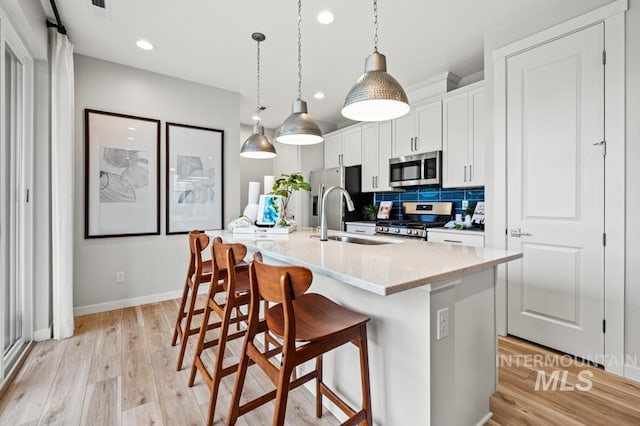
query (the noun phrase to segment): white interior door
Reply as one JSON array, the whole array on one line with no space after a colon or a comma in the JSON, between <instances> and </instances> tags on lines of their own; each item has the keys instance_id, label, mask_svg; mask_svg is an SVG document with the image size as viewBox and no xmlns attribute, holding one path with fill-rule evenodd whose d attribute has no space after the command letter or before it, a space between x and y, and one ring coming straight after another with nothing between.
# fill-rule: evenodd
<instances>
[{"instance_id":1,"label":"white interior door","mask_svg":"<svg viewBox=\"0 0 640 426\"><path fill-rule=\"evenodd\" d=\"M507 269L508 295L508 333L575 355L589 358L604 354L603 320L604 316L604 148L599 144L604 138L604 24L598 24L512 56L507 60L507 87L508 249L523 251L523 259L509 264Z\"/></svg>"}]
</instances>

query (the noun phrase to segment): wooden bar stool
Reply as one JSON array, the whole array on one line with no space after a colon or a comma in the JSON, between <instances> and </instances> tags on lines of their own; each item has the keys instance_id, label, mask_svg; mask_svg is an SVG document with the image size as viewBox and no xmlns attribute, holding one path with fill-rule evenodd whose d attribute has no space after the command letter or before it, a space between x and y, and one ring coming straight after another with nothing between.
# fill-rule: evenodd
<instances>
[{"instance_id":1,"label":"wooden bar stool","mask_svg":"<svg viewBox=\"0 0 640 426\"><path fill-rule=\"evenodd\" d=\"M322 396L325 396L350 417L343 425L365 424L372 425L366 325L370 318L344 308L319 294L305 293L310 286L313 278L311 271L305 267L267 265L262 262L262 257L258 252L249 267L251 295L248 330L244 340L227 423L233 425L240 416L276 398L273 426L280 426L284 424L288 392L308 381L316 379L316 417L322 417ZM322 354L350 342L359 347L360 359L362 395L362 408L357 412L350 407L322 382ZM265 316L268 331L283 339L282 358L279 368L271 363L265 355L255 346L254 341L258 328L259 304L260 297L277 305L268 309ZM241 406L240 400L248 366L254 361L277 388ZM296 379L290 380L295 367L316 358L316 369ZM305 343L296 347L296 343Z\"/></svg>"},{"instance_id":2,"label":"wooden bar stool","mask_svg":"<svg viewBox=\"0 0 640 426\"><path fill-rule=\"evenodd\" d=\"M180 341L180 350L176 369L181 371L187 343L189 336L196 334L200 331L200 327L191 328L191 323L194 315L199 315L203 313L205 309L195 309L199 285L211 282L212 265L211 260L206 261L202 261L201 252L207 247L209 239L207 235L195 229L189 233L189 244L190 254L188 270L184 286L180 305L177 315L171 345L175 346L179 337Z\"/></svg>"},{"instance_id":3,"label":"wooden bar stool","mask_svg":"<svg viewBox=\"0 0 640 426\"><path fill-rule=\"evenodd\" d=\"M246 328L239 330L238 326L235 333L229 334L230 325L235 324L239 326L241 321L247 321L248 316L241 313L239 308L248 304L250 300L248 264L241 265L247 252L245 245L224 243L221 238L216 237L211 244L212 258L212 273L209 294L203 315L203 321L200 331L189 379L189 387L193 386L197 370L201 374L210 391L210 396L207 425L213 424L218 392L222 378L237 372L238 363L226 367L222 366L227 342L245 336ZM220 329L218 338L206 342L206 333L211 327L204 327L209 321L212 311L221 318L221 322L215 323ZM217 345L215 358L212 369L208 371L201 357L203 350ZM271 339L265 334L264 346L266 352L272 356L281 353L281 347L275 339ZM226 296L224 303L220 303L214 299L216 295L224 292ZM262 320L256 328L258 333L266 331L266 323ZM269 351L268 342L278 346L273 350Z\"/></svg>"}]
</instances>

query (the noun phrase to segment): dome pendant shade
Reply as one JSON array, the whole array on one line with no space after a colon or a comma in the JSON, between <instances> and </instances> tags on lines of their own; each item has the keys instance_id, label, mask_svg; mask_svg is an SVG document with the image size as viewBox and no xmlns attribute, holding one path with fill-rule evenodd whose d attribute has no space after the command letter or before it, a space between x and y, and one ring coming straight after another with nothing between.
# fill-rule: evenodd
<instances>
[{"instance_id":1,"label":"dome pendant shade","mask_svg":"<svg viewBox=\"0 0 640 426\"><path fill-rule=\"evenodd\" d=\"M404 90L397 80L387 73L386 56L375 51L365 59L365 72L358 80L347 95L341 112L344 117L357 121L383 121L398 118L407 114L410 109L407 96Z\"/></svg>"},{"instance_id":2,"label":"dome pendant shade","mask_svg":"<svg viewBox=\"0 0 640 426\"><path fill-rule=\"evenodd\" d=\"M295 145L310 145L320 143L324 141L320 128L308 113L306 101L298 99L293 104L292 113L283 123L278 130L276 140L281 143Z\"/></svg>"},{"instance_id":3,"label":"dome pendant shade","mask_svg":"<svg viewBox=\"0 0 640 426\"><path fill-rule=\"evenodd\" d=\"M264 134L264 127L258 123L253 126L253 133L243 144L239 155L246 158L263 159L273 158L277 156L276 151L274 146Z\"/></svg>"}]
</instances>

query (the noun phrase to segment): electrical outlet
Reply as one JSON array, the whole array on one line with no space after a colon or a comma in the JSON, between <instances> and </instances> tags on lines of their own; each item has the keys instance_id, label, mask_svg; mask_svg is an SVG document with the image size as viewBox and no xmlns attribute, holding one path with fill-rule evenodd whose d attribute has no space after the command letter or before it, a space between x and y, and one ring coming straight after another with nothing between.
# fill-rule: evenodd
<instances>
[{"instance_id":1,"label":"electrical outlet","mask_svg":"<svg viewBox=\"0 0 640 426\"><path fill-rule=\"evenodd\" d=\"M449 313L448 308L443 308L437 311L437 340L440 340L444 338L448 337L449 327Z\"/></svg>"},{"instance_id":2,"label":"electrical outlet","mask_svg":"<svg viewBox=\"0 0 640 426\"><path fill-rule=\"evenodd\" d=\"M116 272L116 278L115 280L117 284L119 284L124 283L125 279L125 273L122 271L118 271L120 272Z\"/></svg>"},{"instance_id":3,"label":"electrical outlet","mask_svg":"<svg viewBox=\"0 0 640 426\"><path fill-rule=\"evenodd\" d=\"M463 210L468 208L469 206L469 200L465 200L467 199L463 200L462 201L462 208Z\"/></svg>"}]
</instances>

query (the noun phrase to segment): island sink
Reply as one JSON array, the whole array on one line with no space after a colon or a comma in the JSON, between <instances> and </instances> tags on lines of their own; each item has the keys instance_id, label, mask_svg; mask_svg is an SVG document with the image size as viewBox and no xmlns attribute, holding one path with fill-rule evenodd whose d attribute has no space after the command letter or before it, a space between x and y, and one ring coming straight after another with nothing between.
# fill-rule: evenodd
<instances>
[{"instance_id":1,"label":"island sink","mask_svg":"<svg viewBox=\"0 0 640 426\"><path fill-rule=\"evenodd\" d=\"M331 240L348 243L367 245L378 245L393 244L397 242L386 240L367 239L349 236L333 235L328 237L328 239ZM320 238L320 235L312 235L311 238Z\"/></svg>"}]
</instances>

